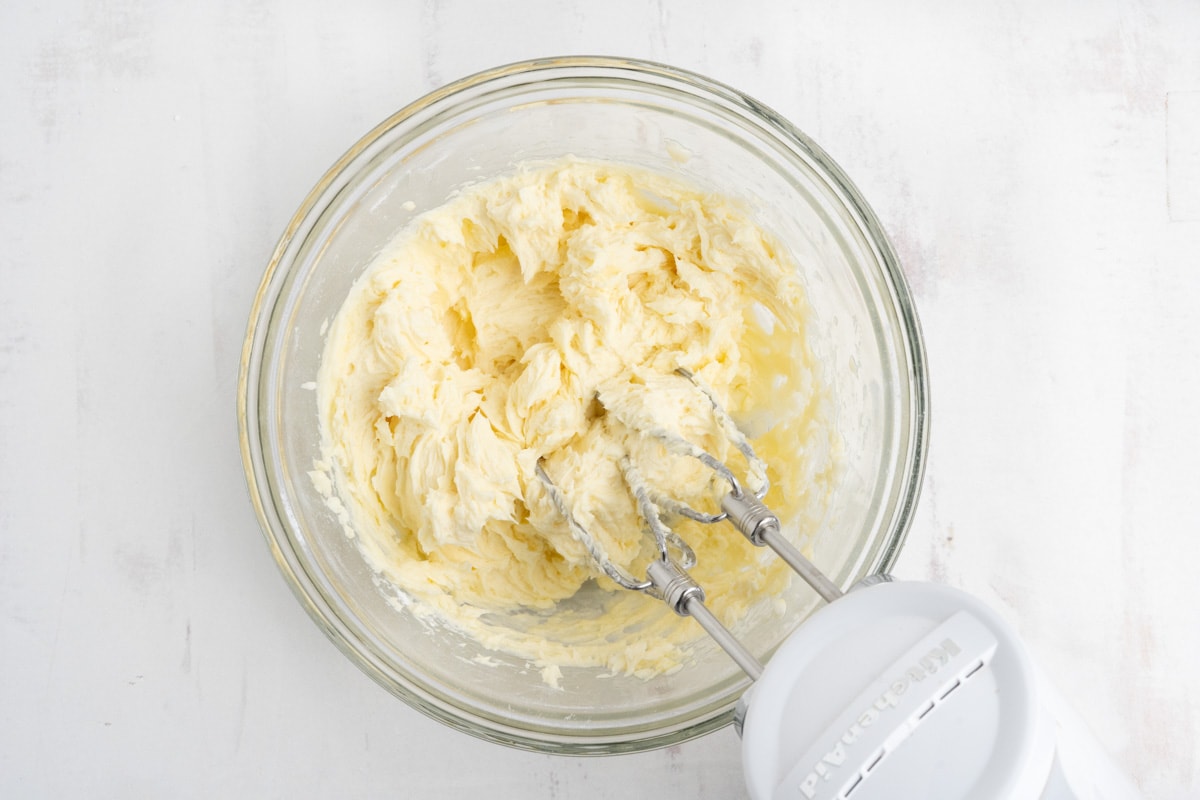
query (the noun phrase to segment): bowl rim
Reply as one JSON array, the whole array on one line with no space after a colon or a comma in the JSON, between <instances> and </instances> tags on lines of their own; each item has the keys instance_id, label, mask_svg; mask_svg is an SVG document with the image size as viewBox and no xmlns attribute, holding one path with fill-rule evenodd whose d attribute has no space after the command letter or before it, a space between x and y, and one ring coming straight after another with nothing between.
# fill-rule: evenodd
<instances>
[{"instance_id":1,"label":"bowl rim","mask_svg":"<svg viewBox=\"0 0 1200 800\"><path fill-rule=\"evenodd\" d=\"M295 552L286 551L279 542L288 540L286 515L280 512L262 452L263 413L260 402L265 346L290 263L284 259L307 222L323 210L317 205L352 163L393 128L463 92L510 78L550 71L577 71L580 78L592 71L616 74L631 83L647 84L646 75L694 87L746 113L811 159L836 187L878 258L880 273L895 311L903 341L896 344L907 360L910 397L907 419L900 419L909 435L901 444L907 457L896 465L900 483L896 508L873 563L865 565L867 573L885 573L892 568L905 542L923 482L928 446L929 402L925 346L915 305L894 249L880 221L848 176L820 146L771 108L735 88L693 72L654 61L622 57L577 55L523 60L480 71L432 91L396 111L368 131L326 170L293 214L273 250L253 300L241 353L236 390L236 411L241 453L247 488L264 538L284 579L310 617L341 652L379 684L417 710L453 728L493 742L539 752L575 755L597 755L644 751L688 740L724 727L734 721L734 708L681 725L676 723L630 740L617 733L564 741L563 733L551 740L455 705L452 713L437 702L429 692L406 681L398 685L395 674L341 620Z\"/></svg>"}]
</instances>

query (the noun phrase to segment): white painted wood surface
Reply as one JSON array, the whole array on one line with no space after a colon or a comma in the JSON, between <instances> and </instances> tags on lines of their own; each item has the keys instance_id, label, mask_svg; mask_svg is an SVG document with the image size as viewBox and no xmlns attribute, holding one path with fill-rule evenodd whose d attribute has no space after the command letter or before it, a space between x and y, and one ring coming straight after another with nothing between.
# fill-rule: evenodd
<instances>
[{"instance_id":1,"label":"white painted wood surface","mask_svg":"<svg viewBox=\"0 0 1200 800\"><path fill-rule=\"evenodd\" d=\"M944 581L979 594L1016 622L1061 690L1150 798L1200 797L1200 593L1195 586L1200 545L1200 5L1192 0L788 3L340 2L183 3L118 0L0 7L0 795L5 797L374 796L473 798L742 797L737 737L730 730L656 753L605 759L558 758L511 751L447 730L394 700L346 661L308 620L275 570L246 497L236 438L233 389L249 303L274 243L300 199L331 162L373 124L435 86L492 65L546 54L603 53L653 58L707 74L758 96L819 141L858 183L894 238L915 293L928 341L934 412L927 486L898 574Z\"/></svg>"}]
</instances>

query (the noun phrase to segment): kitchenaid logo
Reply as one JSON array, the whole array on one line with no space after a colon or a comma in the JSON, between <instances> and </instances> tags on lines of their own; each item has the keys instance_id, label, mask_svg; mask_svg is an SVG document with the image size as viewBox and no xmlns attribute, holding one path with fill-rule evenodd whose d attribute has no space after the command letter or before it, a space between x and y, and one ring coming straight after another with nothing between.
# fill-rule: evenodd
<instances>
[{"instance_id":1,"label":"kitchenaid logo","mask_svg":"<svg viewBox=\"0 0 1200 800\"><path fill-rule=\"evenodd\" d=\"M801 784L800 789L806 798L814 798L820 781L829 781L848 760L848 750L858 741L864 730L875 724L883 714L899 705L900 699L913 684L918 683L935 674L949 663L951 659L961 653L961 649L954 640L947 638L908 668L877 698L861 713L857 719L839 738L832 749L817 762ZM880 752L878 756L867 768L867 772L874 768L885 754Z\"/></svg>"}]
</instances>

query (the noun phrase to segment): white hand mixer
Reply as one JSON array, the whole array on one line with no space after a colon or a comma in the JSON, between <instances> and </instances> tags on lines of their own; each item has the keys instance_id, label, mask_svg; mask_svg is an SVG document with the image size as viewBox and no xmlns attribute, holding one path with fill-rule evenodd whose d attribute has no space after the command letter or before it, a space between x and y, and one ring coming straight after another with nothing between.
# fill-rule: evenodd
<instances>
[{"instance_id":1,"label":"white hand mixer","mask_svg":"<svg viewBox=\"0 0 1200 800\"><path fill-rule=\"evenodd\" d=\"M759 485L751 492L725 463L683 438L663 429L644 430L672 453L699 459L729 486L715 514L703 512L652 490L628 455L621 463L623 476L659 551L641 580L628 574L608 558L596 539L576 520L564 495L539 463L536 471L554 505L600 568L620 586L659 598L678 614L693 617L755 683L739 701L734 725L741 736L745 778L752 798L781 798L877 800L884 798L1095 798L1121 800L1140 796L1129 780L1110 761L1040 673L1011 627L976 598L948 587L872 576L843 593L782 535L779 519L761 502L767 491L766 466L711 391L687 370L677 370L710 400L716 424L748 461L747 480ZM686 573L696 560L689 546L663 522L663 517L682 516L707 524L727 520L755 546L769 546L828 603L803 623L763 666L706 607L704 589Z\"/></svg>"}]
</instances>

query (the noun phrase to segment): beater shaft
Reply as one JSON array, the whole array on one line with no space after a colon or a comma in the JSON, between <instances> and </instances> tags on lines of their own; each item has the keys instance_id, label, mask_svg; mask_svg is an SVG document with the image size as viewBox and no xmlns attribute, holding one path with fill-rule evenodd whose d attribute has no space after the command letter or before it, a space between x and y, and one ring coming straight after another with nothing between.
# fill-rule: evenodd
<instances>
[{"instance_id":1,"label":"beater shaft","mask_svg":"<svg viewBox=\"0 0 1200 800\"><path fill-rule=\"evenodd\" d=\"M778 527L765 530L762 535L763 542L770 547L826 601L832 602L843 596L843 592L825 575L782 536Z\"/></svg>"},{"instance_id":2,"label":"beater shaft","mask_svg":"<svg viewBox=\"0 0 1200 800\"><path fill-rule=\"evenodd\" d=\"M843 596L841 590L807 559L782 535L779 519L760 499L750 493L738 492L734 489L722 498L721 505L729 521L755 546L769 546L827 602L831 602Z\"/></svg>"},{"instance_id":3,"label":"beater shaft","mask_svg":"<svg viewBox=\"0 0 1200 800\"><path fill-rule=\"evenodd\" d=\"M698 622L705 631L734 661L752 680L758 680L763 671L763 666L720 622L704 604L700 598L693 596L684 600L684 611Z\"/></svg>"},{"instance_id":4,"label":"beater shaft","mask_svg":"<svg viewBox=\"0 0 1200 800\"><path fill-rule=\"evenodd\" d=\"M722 624L704 604L705 592L687 572L669 559L653 560L647 567L647 579L652 585L650 592L664 601L673 611L681 616L692 616L750 678L756 681L764 669L760 663Z\"/></svg>"}]
</instances>

